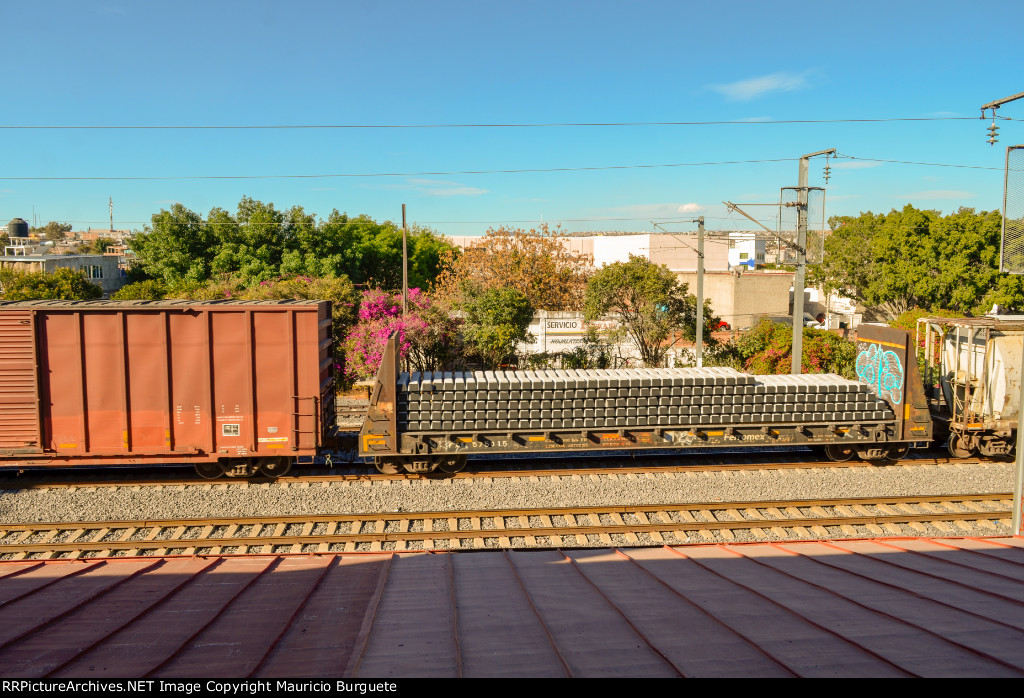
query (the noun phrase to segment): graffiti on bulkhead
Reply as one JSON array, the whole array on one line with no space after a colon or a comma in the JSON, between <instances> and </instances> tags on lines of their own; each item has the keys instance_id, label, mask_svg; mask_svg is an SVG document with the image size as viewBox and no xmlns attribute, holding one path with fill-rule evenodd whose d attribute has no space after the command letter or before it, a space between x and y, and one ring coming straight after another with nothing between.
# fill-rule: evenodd
<instances>
[{"instance_id":1,"label":"graffiti on bulkhead","mask_svg":"<svg viewBox=\"0 0 1024 698\"><path fill-rule=\"evenodd\" d=\"M897 405L901 402L905 377L905 371L898 355L877 344L861 343L856 362L856 372L859 379L869 385L881 398L890 400Z\"/></svg>"}]
</instances>

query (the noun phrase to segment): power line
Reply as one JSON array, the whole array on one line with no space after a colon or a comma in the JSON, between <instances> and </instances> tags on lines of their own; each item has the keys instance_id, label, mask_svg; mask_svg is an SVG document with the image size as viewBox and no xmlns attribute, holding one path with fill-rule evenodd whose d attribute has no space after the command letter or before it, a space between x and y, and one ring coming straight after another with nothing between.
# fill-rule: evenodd
<instances>
[{"instance_id":1,"label":"power line","mask_svg":"<svg viewBox=\"0 0 1024 698\"><path fill-rule=\"evenodd\" d=\"M687 167L720 165L768 163L792 161L796 158L778 158L772 159L683 163L574 167L509 169L494 170L413 172L316 174L268 175L198 175L176 176L123 176L101 177L8 177L0 176L0 181L156 181L179 180L235 180L339 178L382 177L403 177L457 175L501 174L614 170Z\"/></svg>"},{"instance_id":2,"label":"power line","mask_svg":"<svg viewBox=\"0 0 1024 698\"><path fill-rule=\"evenodd\" d=\"M999 167L978 166L958 164L937 163L906 161L860 157L840 153L835 157L860 161L885 163L914 165L959 168L1003 171L1003 168Z\"/></svg>"},{"instance_id":3,"label":"power line","mask_svg":"<svg viewBox=\"0 0 1024 698\"><path fill-rule=\"evenodd\" d=\"M967 120L974 120L978 117L948 117L866 118L857 119L751 120L707 121L620 122L482 123L442 124L273 124L229 125L0 125L0 129L37 130L252 130L353 129L445 129L470 128L622 127L677 126L806 124L912 122Z\"/></svg>"},{"instance_id":4,"label":"power line","mask_svg":"<svg viewBox=\"0 0 1024 698\"><path fill-rule=\"evenodd\" d=\"M518 224L540 224L545 222L550 224L567 223L600 222L625 222L646 221L679 222L678 216L668 217L659 217L644 216L635 218L625 217L603 217L569 218L523 219L488 220L420 221L414 222L420 225L473 225ZM106 224L107 220L94 220L62 219L57 222L79 225ZM151 220L138 221L134 220L118 220L118 224L123 226L136 225L150 225ZM732 217L704 215L706 219L711 220L734 221Z\"/></svg>"},{"instance_id":5,"label":"power line","mask_svg":"<svg viewBox=\"0 0 1024 698\"><path fill-rule=\"evenodd\" d=\"M403 172L258 175L192 175L170 176L114 176L106 177L92 176L70 177L10 177L0 176L0 181L141 181L230 180L293 179L363 178L503 174L596 171L690 167L745 164L756 164L795 161L796 157L765 159L679 163L569 167L480 170ZM1003 168L960 164L908 161L862 157L838 153L837 158L867 162L1002 171Z\"/></svg>"}]
</instances>

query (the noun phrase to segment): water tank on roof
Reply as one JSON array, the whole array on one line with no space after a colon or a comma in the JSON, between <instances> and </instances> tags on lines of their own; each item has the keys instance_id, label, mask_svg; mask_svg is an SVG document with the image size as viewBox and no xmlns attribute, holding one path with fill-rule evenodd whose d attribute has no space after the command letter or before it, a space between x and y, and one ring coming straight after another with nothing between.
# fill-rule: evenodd
<instances>
[{"instance_id":1,"label":"water tank on roof","mask_svg":"<svg viewBox=\"0 0 1024 698\"><path fill-rule=\"evenodd\" d=\"M17 238L15 237L27 238L29 234L29 226L27 222L20 218L13 218L7 226L8 234L10 238Z\"/></svg>"}]
</instances>

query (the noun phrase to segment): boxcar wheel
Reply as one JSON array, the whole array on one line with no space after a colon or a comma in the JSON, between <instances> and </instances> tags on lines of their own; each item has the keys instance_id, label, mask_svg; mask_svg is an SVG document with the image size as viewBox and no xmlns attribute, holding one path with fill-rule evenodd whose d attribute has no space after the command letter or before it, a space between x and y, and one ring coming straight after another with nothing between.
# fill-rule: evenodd
<instances>
[{"instance_id":1,"label":"boxcar wheel","mask_svg":"<svg viewBox=\"0 0 1024 698\"><path fill-rule=\"evenodd\" d=\"M967 458L973 455L974 451L973 439L953 432L949 437L947 447L950 454L956 458Z\"/></svg>"},{"instance_id":2,"label":"boxcar wheel","mask_svg":"<svg viewBox=\"0 0 1024 698\"><path fill-rule=\"evenodd\" d=\"M276 458L266 458L260 459L257 466L260 473L265 476L271 478L281 477L289 472L292 466L292 460L285 457L280 457Z\"/></svg>"},{"instance_id":3,"label":"boxcar wheel","mask_svg":"<svg viewBox=\"0 0 1024 698\"><path fill-rule=\"evenodd\" d=\"M194 467L198 475L206 479L215 479L223 476L226 469L225 463L220 461L216 462L212 462L196 463Z\"/></svg>"}]
</instances>

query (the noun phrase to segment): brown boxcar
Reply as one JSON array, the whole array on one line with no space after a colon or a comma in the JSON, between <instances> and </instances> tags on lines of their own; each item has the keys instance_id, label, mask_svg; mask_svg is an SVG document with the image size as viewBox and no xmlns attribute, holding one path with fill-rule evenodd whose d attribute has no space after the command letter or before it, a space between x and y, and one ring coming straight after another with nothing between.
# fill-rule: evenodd
<instances>
[{"instance_id":1,"label":"brown boxcar","mask_svg":"<svg viewBox=\"0 0 1024 698\"><path fill-rule=\"evenodd\" d=\"M287 472L296 457L316 455L333 409L330 302L324 301L133 301L32 301L0 303L0 467L57 466L189 462L206 477L250 474L258 469L268 476Z\"/></svg>"}]
</instances>

